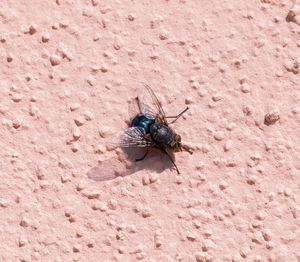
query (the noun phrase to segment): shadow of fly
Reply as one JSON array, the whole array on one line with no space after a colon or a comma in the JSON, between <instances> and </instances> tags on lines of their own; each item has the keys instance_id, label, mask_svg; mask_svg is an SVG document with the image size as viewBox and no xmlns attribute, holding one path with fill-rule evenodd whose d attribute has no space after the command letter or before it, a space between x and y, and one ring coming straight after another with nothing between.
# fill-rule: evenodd
<instances>
[{"instance_id":1,"label":"shadow of fly","mask_svg":"<svg viewBox=\"0 0 300 262\"><path fill-rule=\"evenodd\" d=\"M189 146L182 144L180 135L175 132L170 126L178 120L189 108L187 107L177 115L171 116L166 115L159 100L153 91L148 85L144 84L144 88L140 92L135 101L138 108L138 113L132 119L128 128L122 131L114 141L109 143L110 145L124 149L135 148L143 149L144 152L134 160L138 162L144 160L148 154L150 148L156 148L166 155L179 175L180 173L174 159L174 153L186 151L192 155L192 151ZM125 159L121 157L122 158L117 161L110 159L107 163L103 162L99 164L99 166L92 168L88 173L88 177L94 180L100 181L109 180L119 176L123 176L130 172L121 169L123 168ZM115 169L114 173L107 170L103 170L106 164L111 169ZM127 165L131 165L128 161Z\"/></svg>"}]
</instances>

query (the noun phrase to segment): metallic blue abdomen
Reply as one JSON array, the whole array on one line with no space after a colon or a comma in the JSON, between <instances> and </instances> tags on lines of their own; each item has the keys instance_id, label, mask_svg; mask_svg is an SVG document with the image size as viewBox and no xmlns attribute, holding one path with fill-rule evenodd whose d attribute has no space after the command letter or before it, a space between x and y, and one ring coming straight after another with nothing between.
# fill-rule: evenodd
<instances>
[{"instance_id":1,"label":"metallic blue abdomen","mask_svg":"<svg viewBox=\"0 0 300 262\"><path fill-rule=\"evenodd\" d=\"M132 120L131 127L138 127L144 129L146 134L148 134L150 131L150 126L155 123L155 121L154 119L150 119L143 115L138 115Z\"/></svg>"}]
</instances>

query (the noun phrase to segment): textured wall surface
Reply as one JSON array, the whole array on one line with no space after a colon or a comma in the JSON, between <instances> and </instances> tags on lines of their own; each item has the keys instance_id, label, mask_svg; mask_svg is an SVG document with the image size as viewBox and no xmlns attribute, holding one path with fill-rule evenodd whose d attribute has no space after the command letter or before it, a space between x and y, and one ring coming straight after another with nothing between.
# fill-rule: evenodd
<instances>
[{"instance_id":1,"label":"textured wall surface","mask_svg":"<svg viewBox=\"0 0 300 262\"><path fill-rule=\"evenodd\" d=\"M224 0L131 0L102 1L98 0L2 0L0 10L0 241L0 261L169 261L198 262L213 261L300 262L300 66L300 5L289 0ZM107 147L106 143L125 127L129 117L128 102L138 94L143 82L149 84L157 94L169 116L178 113L188 105L191 109L172 126L194 150L193 156L183 152L176 154L176 162L181 172L179 176L170 166L167 158L154 151L142 162L137 164L134 174L101 183L89 178L87 174L100 160L111 159L110 166L103 166L102 172L110 172L120 152Z\"/></svg>"}]
</instances>

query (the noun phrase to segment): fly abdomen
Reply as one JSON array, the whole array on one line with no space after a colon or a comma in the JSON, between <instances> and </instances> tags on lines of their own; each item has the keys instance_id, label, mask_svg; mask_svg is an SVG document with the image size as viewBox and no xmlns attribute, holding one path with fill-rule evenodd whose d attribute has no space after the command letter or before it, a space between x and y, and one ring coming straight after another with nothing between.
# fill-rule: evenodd
<instances>
[{"instance_id":1,"label":"fly abdomen","mask_svg":"<svg viewBox=\"0 0 300 262\"><path fill-rule=\"evenodd\" d=\"M152 138L159 146L163 146L164 147L170 145L173 140L174 140L175 136L175 135L170 128L164 125L162 125L154 123L150 127L150 133Z\"/></svg>"},{"instance_id":2,"label":"fly abdomen","mask_svg":"<svg viewBox=\"0 0 300 262\"><path fill-rule=\"evenodd\" d=\"M131 127L138 127L144 129L146 134L148 134L150 131L150 125L151 125L156 121L153 119L147 118L146 116L142 115L138 115L132 120Z\"/></svg>"}]
</instances>

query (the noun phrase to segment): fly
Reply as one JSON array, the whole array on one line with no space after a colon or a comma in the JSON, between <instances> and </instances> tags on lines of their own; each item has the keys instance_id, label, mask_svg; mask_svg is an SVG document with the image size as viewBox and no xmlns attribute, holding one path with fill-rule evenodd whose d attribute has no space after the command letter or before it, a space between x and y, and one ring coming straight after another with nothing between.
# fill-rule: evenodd
<instances>
[{"instance_id":1,"label":"fly","mask_svg":"<svg viewBox=\"0 0 300 262\"><path fill-rule=\"evenodd\" d=\"M131 122L130 127L125 130L121 136L119 147L141 147L145 148L145 152L143 156L135 160L140 161L146 157L149 151L149 148L153 147L157 148L167 155L174 166L178 174L180 173L178 168L173 159L172 154L176 152L186 151L192 154L191 149L187 146L182 144L180 135L174 132L170 125L176 122L189 108L187 107L179 114L175 116L166 116L160 102L157 97L149 86L147 84L138 97L136 98L140 113L135 116ZM167 119L172 119L172 121L168 123Z\"/></svg>"},{"instance_id":2,"label":"fly","mask_svg":"<svg viewBox=\"0 0 300 262\"><path fill-rule=\"evenodd\" d=\"M186 107L180 114L173 116L166 116L161 104L154 92L148 85L144 84L144 87L136 99L136 101L138 108L138 114L134 116L130 123L128 128L121 132L116 142L109 143L122 148L142 148L145 150L143 155L135 160L138 161L142 161L147 155L150 148L156 148L167 155L172 164L175 168L178 174L181 174L173 158L173 153L184 151L186 151L192 154L191 148L186 145L182 145L181 136L174 131L169 125L173 124L190 108ZM117 170L112 176L109 171L103 174L101 178L100 175L102 166L109 166L114 169L113 164L114 162L119 167L120 162L116 160L112 161L107 159L107 163L103 162L103 164L98 167L92 168L88 173L89 178L100 181L112 179L120 175ZM166 121L171 118L170 122Z\"/></svg>"}]
</instances>

